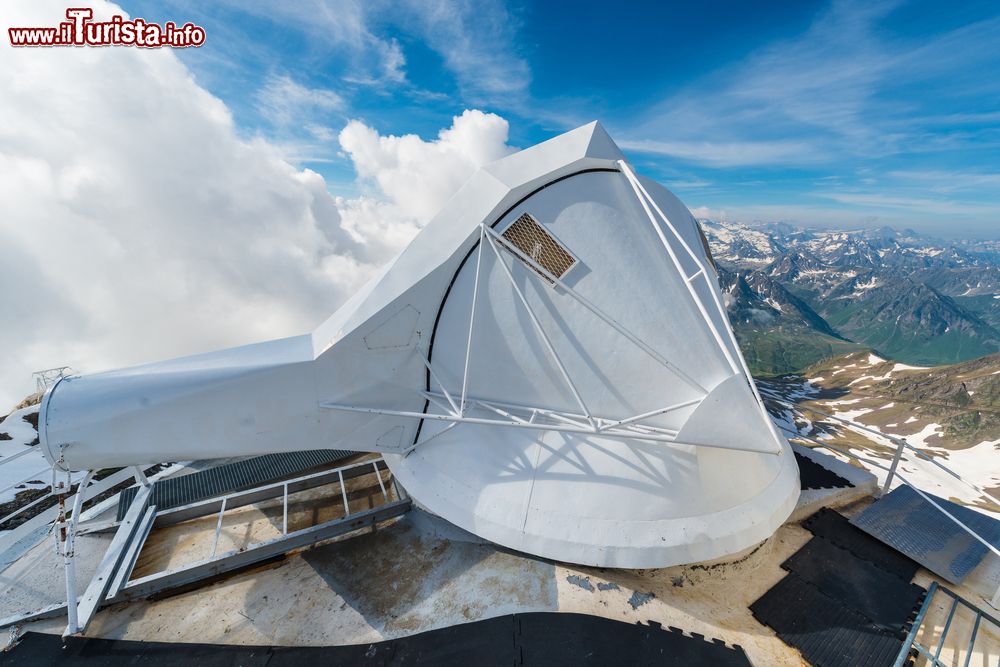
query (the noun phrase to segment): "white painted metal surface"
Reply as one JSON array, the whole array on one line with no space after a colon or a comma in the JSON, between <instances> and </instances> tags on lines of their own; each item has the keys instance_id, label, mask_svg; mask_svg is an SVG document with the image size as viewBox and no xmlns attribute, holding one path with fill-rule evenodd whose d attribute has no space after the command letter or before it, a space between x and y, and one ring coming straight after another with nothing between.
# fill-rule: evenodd
<instances>
[{"instance_id":1,"label":"white painted metal surface","mask_svg":"<svg viewBox=\"0 0 1000 667\"><path fill-rule=\"evenodd\" d=\"M650 567L709 560L742 550L769 536L791 512L798 495L797 467L788 444L778 435L762 407L726 317L715 276L690 212L656 182L636 176L607 134L596 122L489 165L476 174L392 263L312 334L130 369L63 379L47 392L40 412L40 438L47 457L58 467L80 469L313 448L338 448L383 452L393 472L417 502L466 529L510 547L565 561L601 566ZM506 226L527 212L577 260L560 279L501 237Z\"/></svg>"}]
</instances>

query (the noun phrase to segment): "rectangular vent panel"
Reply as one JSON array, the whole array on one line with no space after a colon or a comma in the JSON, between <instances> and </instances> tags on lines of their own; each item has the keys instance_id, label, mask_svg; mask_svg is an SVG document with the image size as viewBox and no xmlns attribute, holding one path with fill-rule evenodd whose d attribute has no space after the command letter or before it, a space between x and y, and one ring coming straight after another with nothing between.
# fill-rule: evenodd
<instances>
[{"instance_id":1,"label":"rectangular vent panel","mask_svg":"<svg viewBox=\"0 0 1000 667\"><path fill-rule=\"evenodd\" d=\"M511 224L501 235L506 242L515 247L555 277L561 279L578 260L552 236L528 213L524 213ZM546 277L529 264L525 263L531 268L544 277Z\"/></svg>"}]
</instances>

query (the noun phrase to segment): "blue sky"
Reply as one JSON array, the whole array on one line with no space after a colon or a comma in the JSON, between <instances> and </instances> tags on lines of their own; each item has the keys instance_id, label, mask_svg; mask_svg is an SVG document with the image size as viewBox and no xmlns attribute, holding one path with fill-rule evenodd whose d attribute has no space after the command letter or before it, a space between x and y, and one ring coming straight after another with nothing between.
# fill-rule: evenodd
<instances>
[{"instance_id":1,"label":"blue sky","mask_svg":"<svg viewBox=\"0 0 1000 667\"><path fill-rule=\"evenodd\" d=\"M356 194L355 168L340 149L336 136L349 119L360 119L383 135L415 133L429 139L467 107L493 112L510 121L510 144L523 147L598 118L643 171L666 183L696 212L738 220L781 220L826 226L897 225L942 235L1000 236L1000 5L994 2L589 3L553 2L532 3L403 1L271 3L260 0L215 3L124 1L124 10L152 21L193 21L207 28L207 45L178 53L203 86L226 102L242 135L263 137L281 146L288 160L321 173L335 196Z\"/></svg>"}]
</instances>

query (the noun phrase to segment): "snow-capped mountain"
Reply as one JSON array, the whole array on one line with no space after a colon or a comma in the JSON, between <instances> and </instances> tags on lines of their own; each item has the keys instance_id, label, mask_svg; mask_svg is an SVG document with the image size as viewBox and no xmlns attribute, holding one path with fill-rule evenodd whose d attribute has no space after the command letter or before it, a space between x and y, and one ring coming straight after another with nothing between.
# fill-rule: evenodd
<instances>
[{"instance_id":1,"label":"snow-capped mountain","mask_svg":"<svg viewBox=\"0 0 1000 667\"><path fill-rule=\"evenodd\" d=\"M945 242L910 231L887 228L853 231L804 229L781 223L756 226L709 220L700 220L720 270L720 280L730 297L731 317L755 371L767 373L790 372L854 345L870 347L889 357L916 364L955 363L1000 351L1000 241Z\"/></svg>"}]
</instances>

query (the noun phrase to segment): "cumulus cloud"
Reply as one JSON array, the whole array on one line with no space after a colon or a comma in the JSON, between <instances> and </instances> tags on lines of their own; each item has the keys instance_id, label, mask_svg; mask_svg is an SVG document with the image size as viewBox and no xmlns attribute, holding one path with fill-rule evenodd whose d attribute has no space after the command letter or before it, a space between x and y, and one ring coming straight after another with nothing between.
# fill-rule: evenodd
<instances>
[{"instance_id":1,"label":"cumulus cloud","mask_svg":"<svg viewBox=\"0 0 1000 667\"><path fill-rule=\"evenodd\" d=\"M453 119L452 127L440 131L437 140L428 142L413 134L401 136L382 136L374 129L357 120L351 120L338 136L341 146L350 157L366 194L351 200L341 198L337 200L344 227L359 240L363 239L373 253L383 256L400 248L433 216L464 181L479 167L514 151L507 145L508 122L499 116L477 110L467 110Z\"/></svg>"},{"instance_id":2,"label":"cumulus cloud","mask_svg":"<svg viewBox=\"0 0 1000 667\"><path fill-rule=\"evenodd\" d=\"M424 223L455 190L454 184L467 178L476 167L498 159L512 151L507 145L508 122L496 115L467 109L462 115L455 118L452 127L441 131L436 142L426 142L416 135L394 136L381 136L373 129L358 121L350 121L339 135L341 146L350 156L360 177L372 181L392 204L407 206L406 216ZM435 169L428 169L428 164L433 164Z\"/></svg>"},{"instance_id":3,"label":"cumulus cloud","mask_svg":"<svg viewBox=\"0 0 1000 667\"><path fill-rule=\"evenodd\" d=\"M66 364L82 370L98 370L299 333L313 328L395 253L480 164L509 152L505 120L469 110L431 142L413 136L387 137L356 121L340 132L340 143L357 168L366 193L356 201L332 198L321 175L288 165L277 147L263 139L241 140L226 105L196 84L186 67L170 51L121 48L4 49L0 51L0 186L0 405L13 403L30 389L30 371ZM9 7L1 25L52 25L66 8L52 1ZM93 5L98 18L121 12L117 7L102 1Z\"/></svg>"}]
</instances>

